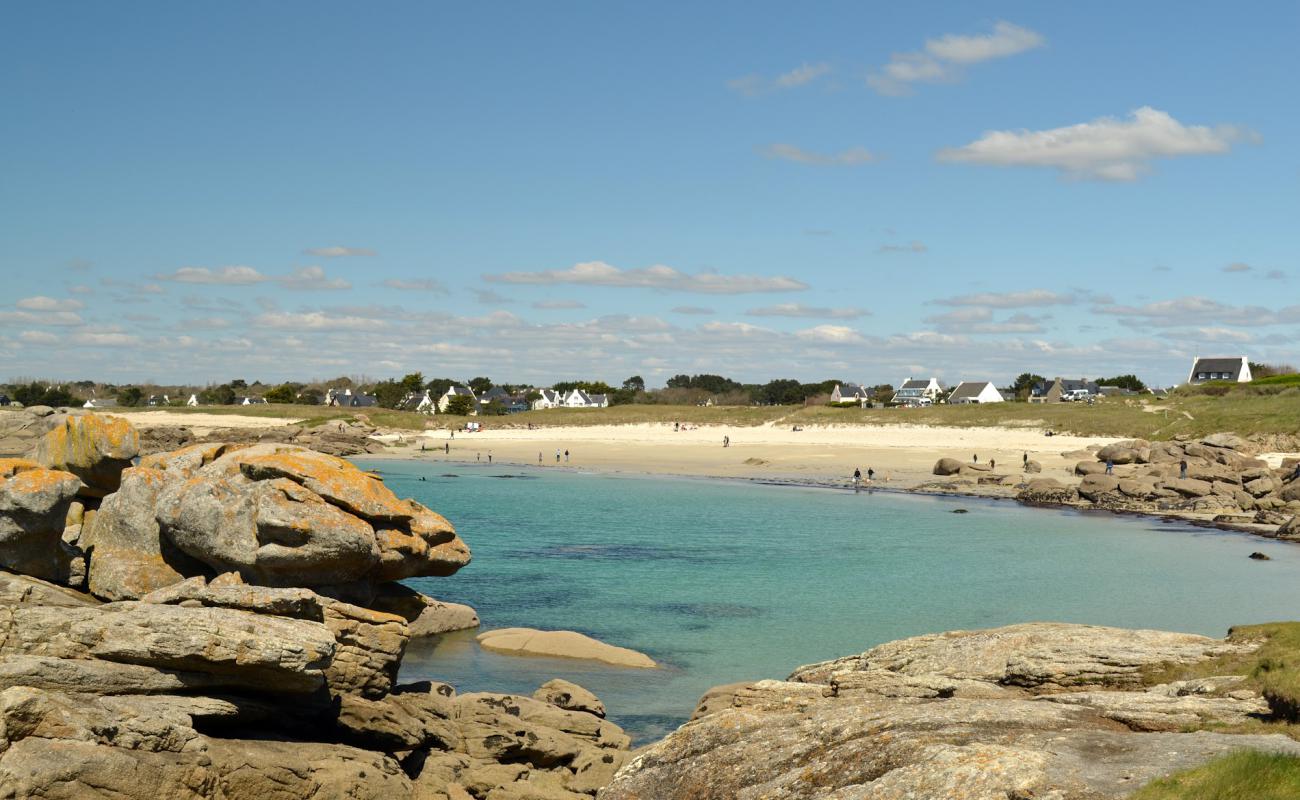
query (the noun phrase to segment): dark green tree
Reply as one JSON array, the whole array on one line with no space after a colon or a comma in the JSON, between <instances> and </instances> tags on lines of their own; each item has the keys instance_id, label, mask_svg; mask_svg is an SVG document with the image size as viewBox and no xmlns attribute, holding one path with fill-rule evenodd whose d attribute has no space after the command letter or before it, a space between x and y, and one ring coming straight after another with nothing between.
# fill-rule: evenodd
<instances>
[{"instance_id":1,"label":"dark green tree","mask_svg":"<svg viewBox=\"0 0 1300 800\"><path fill-rule=\"evenodd\" d=\"M1145 383L1132 374L1126 374L1110 378L1097 378L1098 385L1107 386L1116 386L1122 389L1126 389L1138 392L1145 391L1146 387Z\"/></svg>"},{"instance_id":2,"label":"dark green tree","mask_svg":"<svg viewBox=\"0 0 1300 800\"><path fill-rule=\"evenodd\" d=\"M297 393L293 385L286 383L265 392L263 396L269 403L282 404L291 404L297 401Z\"/></svg>"},{"instance_id":3,"label":"dark green tree","mask_svg":"<svg viewBox=\"0 0 1300 800\"><path fill-rule=\"evenodd\" d=\"M490 378L481 376L470 379L468 383L469 388L477 395L481 395L493 388L493 384Z\"/></svg>"},{"instance_id":4,"label":"dark green tree","mask_svg":"<svg viewBox=\"0 0 1300 800\"><path fill-rule=\"evenodd\" d=\"M622 389L634 392L641 392L645 391L645 380L639 375L635 375L626 379L622 385Z\"/></svg>"},{"instance_id":5,"label":"dark green tree","mask_svg":"<svg viewBox=\"0 0 1300 800\"><path fill-rule=\"evenodd\" d=\"M406 389L402 383L394 380L387 380L375 384L372 392L376 397L378 405L384 408L393 409L399 405L406 395Z\"/></svg>"},{"instance_id":6,"label":"dark green tree","mask_svg":"<svg viewBox=\"0 0 1300 800\"><path fill-rule=\"evenodd\" d=\"M116 399L119 405L127 407L134 407L140 405L143 398L143 392L138 386L128 386L119 390L116 395Z\"/></svg>"},{"instance_id":7,"label":"dark green tree","mask_svg":"<svg viewBox=\"0 0 1300 800\"><path fill-rule=\"evenodd\" d=\"M423 375L418 372L406 375L399 382L406 393L416 393L423 389L424 383Z\"/></svg>"},{"instance_id":8,"label":"dark green tree","mask_svg":"<svg viewBox=\"0 0 1300 800\"><path fill-rule=\"evenodd\" d=\"M456 395L448 400L444 413L457 416L466 416L470 415L474 407L474 403L473 399L466 395Z\"/></svg>"},{"instance_id":9,"label":"dark green tree","mask_svg":"<svg viewBox=\"0 0 1300 800\"><path fill-rule=\"evenodd\" d=\"M199 393L199 399L201 403L208 405L232 405L235 401L236 395L234 390L230 384L222 384L222 385L210 387Z\"/></svg>"}]
</instances>

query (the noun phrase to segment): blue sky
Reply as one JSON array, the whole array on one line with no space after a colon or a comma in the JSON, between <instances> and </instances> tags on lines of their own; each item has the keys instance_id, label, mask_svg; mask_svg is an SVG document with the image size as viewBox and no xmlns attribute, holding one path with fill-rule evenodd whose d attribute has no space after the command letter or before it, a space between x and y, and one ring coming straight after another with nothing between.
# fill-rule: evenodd
<instances>
[{"instance_id":1,"label":"blue sky","mask_svg":"<svg viewBox=\"0 0 1300 800\"><path fill-rule=\"evenodd\" d=\"M895 382L913 373L1004 382L1020 372L1092 376L1134 372L1157 384L1180 381L1194 353L1299 363L1300 106L1295 101L1300 5L1148 3L704 4L53 3L0 8L0 375L194 382L408 373L536 382L643 374L653 386L676 372L716 372L751 381L779 377Z\"/></svg>"}]
</instances>

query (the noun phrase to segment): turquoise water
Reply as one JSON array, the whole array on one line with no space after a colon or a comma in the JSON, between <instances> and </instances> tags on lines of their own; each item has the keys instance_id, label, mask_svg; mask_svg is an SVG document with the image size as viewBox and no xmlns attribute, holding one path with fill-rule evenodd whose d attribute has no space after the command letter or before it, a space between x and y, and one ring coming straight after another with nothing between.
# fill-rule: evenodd
<instances>
[{"instance_id":1,"label":"turquoise water","mask_svg":"<svg viewBox=\"0 0 1300 800\"><path fill-rule=\"evenodd\" d=\"M456 634L413 645L404 663L403 679L437 678L464 690L531 691L551 677L566 677L599 694L615 720L641 739L656 737L684 722L701 693L714 684L786 675L801 664L862 651L881 642L928 632L1048 619L1223 635L1231 624L1300 617L1300 546L1134 517L1024 508L1013 503L698 480L608 476L565 471L369 460L399 496L412 496L451 519L474 553L474 562L454 577L409 582L427 594L477 607L485 628L518 626L579 631L648 653L668 667L660 671L602 668L571 661L494 656L475 647L472 634ZM1248 560L1251 551L1264 551L1272 561Z\"/></svg>"}]
</instances>

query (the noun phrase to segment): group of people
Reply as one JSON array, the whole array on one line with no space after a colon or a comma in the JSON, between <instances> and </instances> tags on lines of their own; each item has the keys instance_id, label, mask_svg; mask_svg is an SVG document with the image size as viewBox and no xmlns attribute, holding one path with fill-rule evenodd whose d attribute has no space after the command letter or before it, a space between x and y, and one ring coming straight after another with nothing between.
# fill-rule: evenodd
<instances>
[{"instance_id":1,"label":"group of people","mask_svg":"<svg viewBox=\"0 0 1300 800\"><path fill-rule=\"evenodd\" d=\"M854 469L852 481L855 488L861 484L863 477L862 471L858 468ZM867 481L870 482L874 480L875 470L869 467L866 474Z\"/></svg>"},{"instance_id":2,"label":"group of people","mask_svg":"<svg viewBox=\"0 0 1300 800\"><path fill-rule=\"evenodd\" d=\"M569 463L570 459L570 451L567 449L563 450L557 449L555 453L555 463L560 465L562 456L564 463ZM542 465L544 460L543 453L539 450L538 457L538 464Z\"/></svg>"}]
</instances>

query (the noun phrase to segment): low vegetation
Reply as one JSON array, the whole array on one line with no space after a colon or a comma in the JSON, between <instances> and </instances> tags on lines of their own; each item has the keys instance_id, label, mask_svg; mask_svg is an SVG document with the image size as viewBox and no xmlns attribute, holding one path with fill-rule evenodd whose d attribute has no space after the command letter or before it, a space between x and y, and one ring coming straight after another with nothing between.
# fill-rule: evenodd
<instances>
[{"instance_id":1,"label":"low vegetation","mask_svg":"<svg viewBox=\"0 0 1300 800\"><path fill-rule=\"evenodd\" d=\"M1153 670L1144 676L1147 683L1153 685L1172 681L1215 676L1240 675L1246 679L1245 687L1261 693L1270 706L1271 716L1245 725L1232 728L1232 732L1280 732L1300 741L1300 622L1277 622L1235 627L1229 631L1228 641L1258 643L1259 647L1250 653L1226 655L1193 664ZM1220 731L1225 726L1215 726Z\"/></svg>"},{"instance_id":2,"label":"low vegetation","mask_svg":"<svg viewBox=\"0 0 1300 800\"><path fill-rule=\"evenodd\" d=\"M1197 768L1178 773L1155 781L1131 795L1131 800L1294 800L1300 796L1300 757L1243 750L1211 761Z\"/></svg>"}]
</instances>

